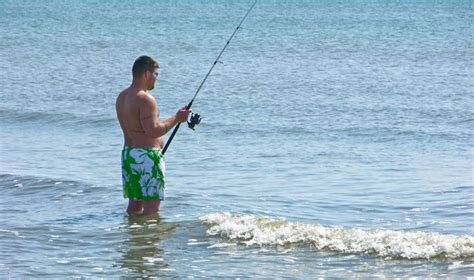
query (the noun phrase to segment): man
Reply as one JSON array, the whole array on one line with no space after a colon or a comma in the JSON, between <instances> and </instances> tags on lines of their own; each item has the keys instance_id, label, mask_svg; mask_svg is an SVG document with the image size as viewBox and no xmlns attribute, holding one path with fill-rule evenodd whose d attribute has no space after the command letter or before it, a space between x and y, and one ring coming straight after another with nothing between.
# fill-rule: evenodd
<instances>
[{"instance_id":1,"label":"man","mask_svg":"<svg viewBox=\"0 0 474 280\"><path fill-rule=\"evenodd\" d=\"M163 121L159 120L159 109L154 97L148 92L154 88L158 75L159 64L149 56L140 56L134 63L132 68L133 80L130 86L120 93L116 102L116 110L118 119L124 135L124 146L122 152L122 173L124 197L129 199L127 211L129 215L148 215L158 213L160 201L164 199L165 177L165 164L161 149L164 143L163 136L178 123L186 121L191 110L181 109L173 116Z\"/></svg>"}]
</instances>

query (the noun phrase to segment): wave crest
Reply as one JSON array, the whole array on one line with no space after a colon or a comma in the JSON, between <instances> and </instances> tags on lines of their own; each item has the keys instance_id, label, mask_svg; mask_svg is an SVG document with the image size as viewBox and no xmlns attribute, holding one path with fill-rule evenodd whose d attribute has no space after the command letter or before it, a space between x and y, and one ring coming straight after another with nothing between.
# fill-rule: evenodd
<instances>
[{"instance_id":1,"label":"wave crest","mask_svg":"<svg viewBox=\"0 0 474 280\"><path fill-rule=\"evenodd\" d=\"M371 254L383 257L394 258L415 259L448 258L453 259L474 257L474 236L460 236L418 231L411 232L379 229L370 230L360 229L350 229L292 222L264 217L258 217L250 215L232 215L228 213L215 213L201 217L202 223L208 227L207 234L213 236L220 236L236 242L248 245L294 245L301 244L316 248L318 250L326 250L344 253Z\"/></svg>"}]
</instances>

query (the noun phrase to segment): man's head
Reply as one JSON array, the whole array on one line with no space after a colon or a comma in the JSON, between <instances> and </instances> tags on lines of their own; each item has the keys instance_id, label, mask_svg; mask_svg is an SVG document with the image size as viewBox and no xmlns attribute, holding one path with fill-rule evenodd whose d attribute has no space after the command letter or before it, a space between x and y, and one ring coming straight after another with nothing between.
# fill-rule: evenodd
<instances>
[{"instance_id":1,"label":"man's head","mask_svg":"<svg viewBox=\"0 0 474 280\"><path fill-rule=\"evenodd\" d=\"M155 60L148 56L141 56L136 59L133 65L132 70L133 80L140 80L144 82L148 90L152 90L153 89L158 76L158 72L159 64Z\"/></svg>"}]
</instances>

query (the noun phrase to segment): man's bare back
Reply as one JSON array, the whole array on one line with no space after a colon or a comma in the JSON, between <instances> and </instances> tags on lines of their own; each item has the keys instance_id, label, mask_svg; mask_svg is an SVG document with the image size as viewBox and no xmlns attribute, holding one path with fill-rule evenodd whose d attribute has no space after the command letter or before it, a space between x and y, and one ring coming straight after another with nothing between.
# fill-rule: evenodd
<instances>
[{"instance_id":1,"label":"man's bare back","mask_svg":"<svg viewBox=\"0 0 474 280\"><path fill-rule=\"evenodd\" d=\"M120 93L117 99L116 108L119 122L123 132L125 146L140 148L155 147L163 148L163 136L156 137L156 135L150 133L146 133L142 122L155 121L159 120L159 111L157 105L151 106L156 103L154 98L148 93L133 87L129 87Z\"/></svg>"}]
</instances>

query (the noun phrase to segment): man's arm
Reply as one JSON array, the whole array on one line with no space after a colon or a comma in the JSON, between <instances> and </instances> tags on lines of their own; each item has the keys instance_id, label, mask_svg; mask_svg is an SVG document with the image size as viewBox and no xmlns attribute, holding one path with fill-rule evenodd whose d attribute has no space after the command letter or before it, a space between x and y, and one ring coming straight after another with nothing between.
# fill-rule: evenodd
<instances>
[{"instance_id":1,"label":"man's arm","mask_svg":"<svg viewBox=\"0 0 474 280\"><path fill-rule=\"evenodd\" d=\"M173 127L180 122L183 122L187 120L188 114L192 111L190 110L180 109L177 114L172 116L164 121L159 121L159 110L155 100L153 96L146 94L143 98L143 102L139 109L140 117L140 121L144 130L146 135L152 138L156 138L160 137L164 135Z\"/></svg>"}]
</instances>

